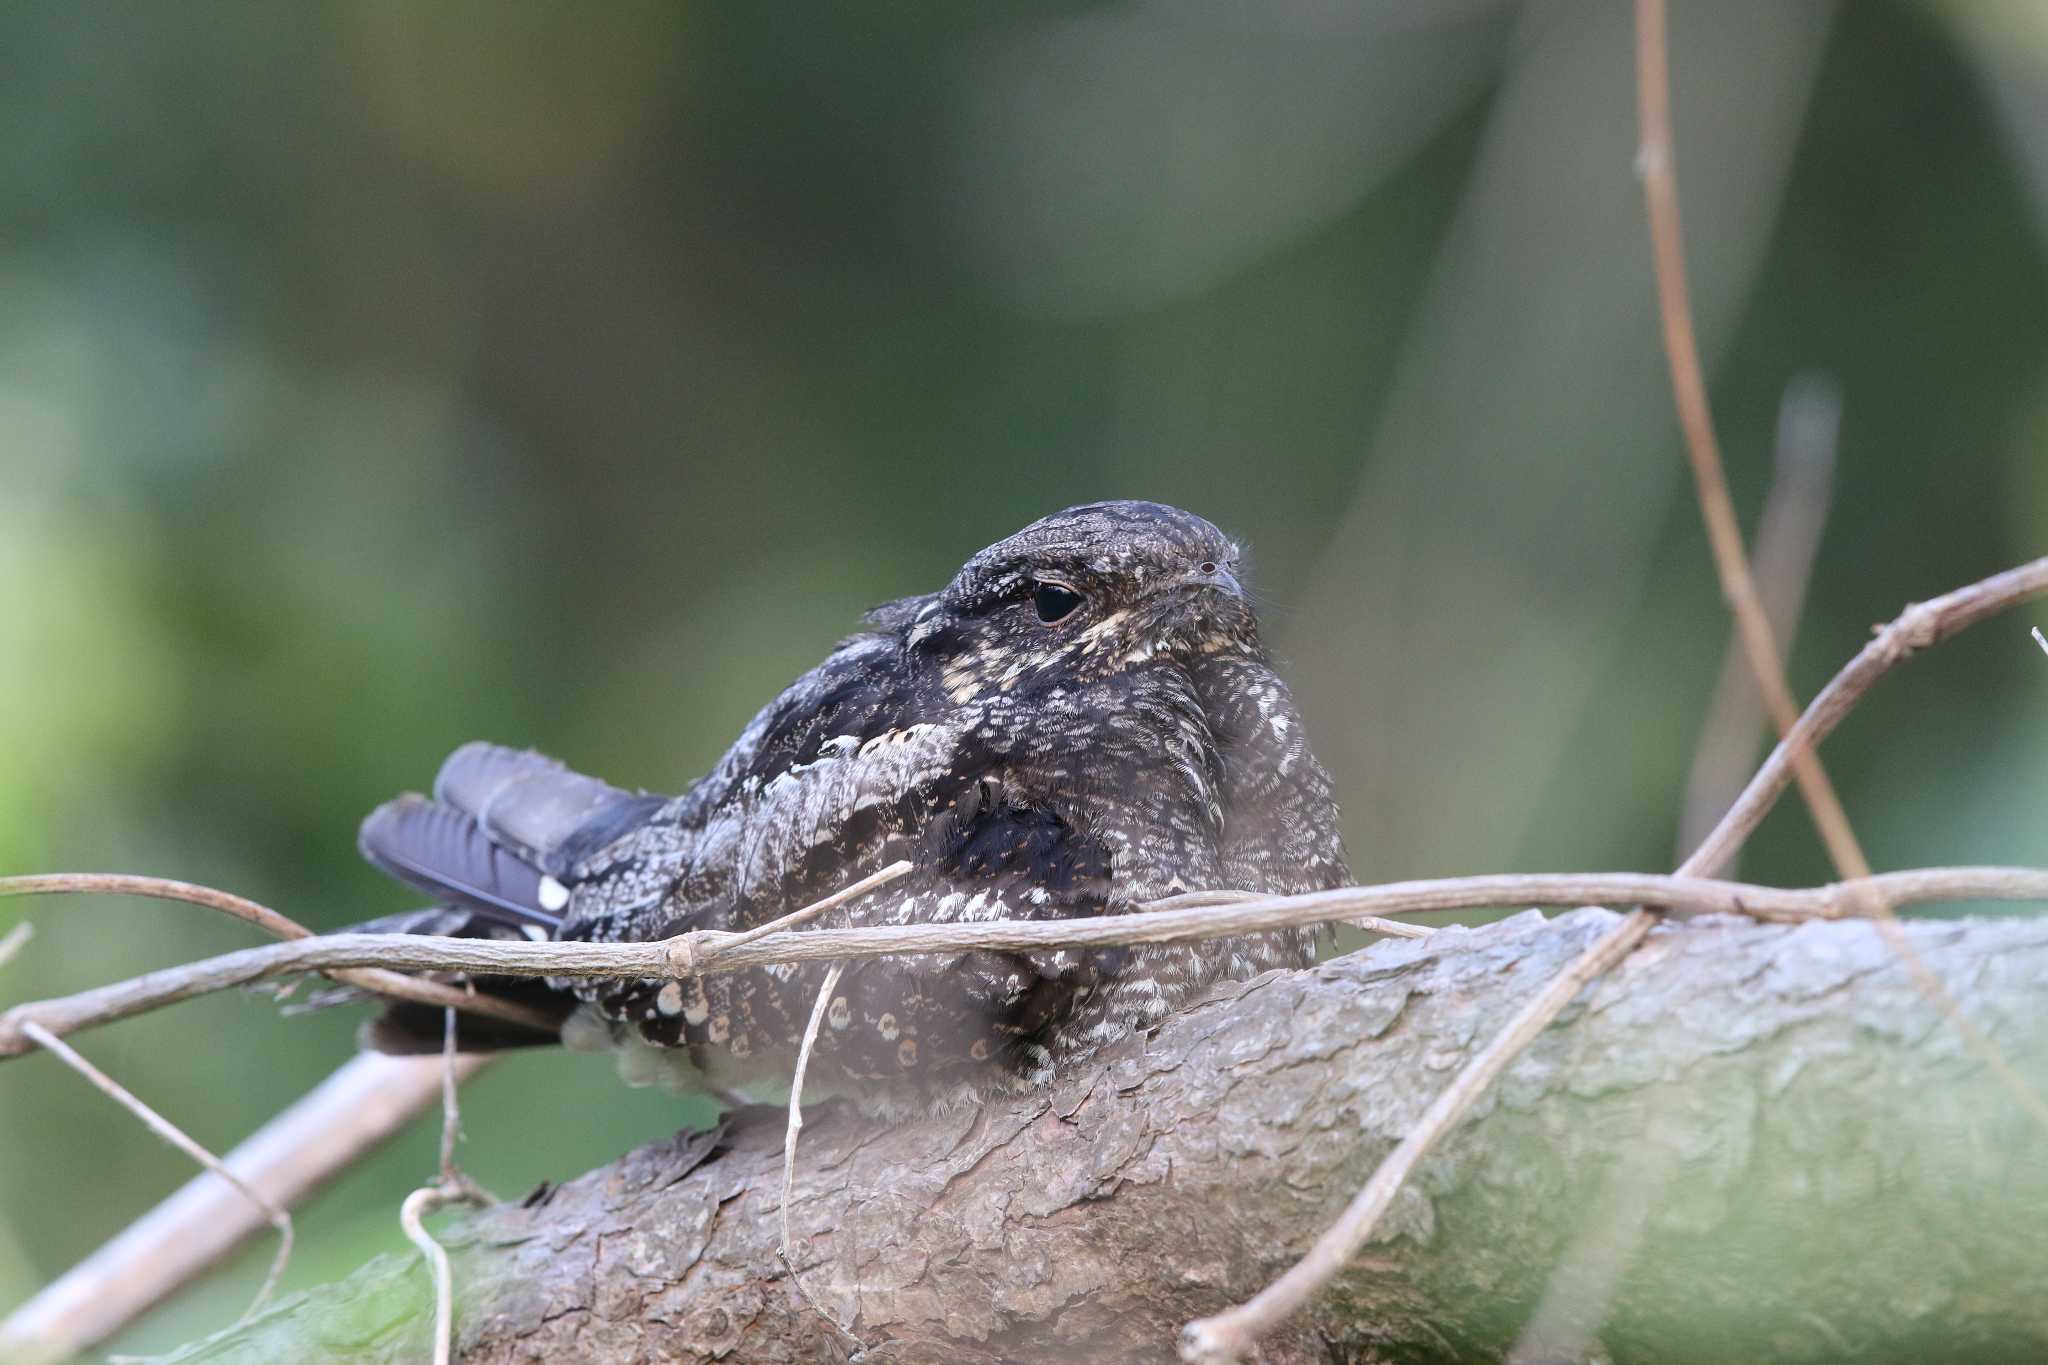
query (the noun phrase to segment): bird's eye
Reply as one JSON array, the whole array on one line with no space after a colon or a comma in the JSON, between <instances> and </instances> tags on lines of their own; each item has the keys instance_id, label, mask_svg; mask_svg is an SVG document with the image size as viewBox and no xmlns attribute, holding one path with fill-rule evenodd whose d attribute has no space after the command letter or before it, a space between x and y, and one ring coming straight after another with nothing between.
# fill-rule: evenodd
<instances>
[{"instance_id":1,"label":"bird's eye","mask_svg":"<svg viewBox=\"0 0 2048 1365\"><path fill-rule=\"evenodd\" d=\"M1042 622L1049 624L1056 623L1071 614L1082 602L1082 595L1058 583L1040 582L1035 587L1032 600L1037 615Z\"/></svg>"}]
</instances>

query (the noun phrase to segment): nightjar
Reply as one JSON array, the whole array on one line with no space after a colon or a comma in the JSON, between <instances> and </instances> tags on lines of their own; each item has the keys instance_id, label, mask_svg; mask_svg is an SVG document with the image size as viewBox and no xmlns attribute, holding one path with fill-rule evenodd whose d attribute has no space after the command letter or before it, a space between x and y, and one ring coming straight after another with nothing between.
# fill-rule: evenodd
<instances>
[{"instance_id":1,"label":"nightjar","mask_svg":"<svg viewBox=\"0 0 2048 1365\"><path fill-rule=\"evenodd\" d=\"M943 590L889 603L758 714L712 772L675 797L625 792L535 753L472 743L447 759L430 797L401 796L363 824L361 849L376 866L432 894L445 908L381 923L414 931L612 941L658 940L692 928L742 930L796 909L900 858L914 870L821 921L853 926L1112 915L1185 890L1303 893L1347 882L1330 779L1309 749L1290 691L1271 667L1238 573L1239 549L1207 520L1161 504L1121 500L1077 507L1046 517L973 556ZM932 953L849 961L826 1012L809 1075L822 1093L847 1093L879 1110L927 1107L1042 1082L1064 1064L1164 1015L1217 981L1310 962L1316 931L1295 930L1198 943L1068 951ZM813 963L678 980L487 983L560 1006L566 1039L619 1048L628 1077L732 1095L785 1086L825 965ZM439 1013L398 1005L370 1032L374 1047L438 1046ZM527 1041L466 1021L475 1045Z\"/></svg>"}]
</instances>

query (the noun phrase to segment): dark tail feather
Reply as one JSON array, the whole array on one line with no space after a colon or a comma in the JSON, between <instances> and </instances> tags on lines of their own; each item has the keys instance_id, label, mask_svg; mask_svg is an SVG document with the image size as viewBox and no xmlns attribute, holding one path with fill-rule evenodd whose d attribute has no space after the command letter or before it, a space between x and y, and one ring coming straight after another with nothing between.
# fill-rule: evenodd
<instances>
[{"instance_id":1,"label":"dark tail feather","mask_svg":"<svg viewBox=\"0 0 2048 1365\"><path fill-rule=\"evenodd\" d=\"M478 1013L458 1012L456 1020L456 1048L462 1052L495 1051L519 1047L553 1045L560 1043L559 1025L574 1009L577 1001L570 993L550 988L543 979L480 976L472 981L477 993L523 1005L554 1017L558 1027L547 1031ZM391 1055L438 1054L445 1046L446 1017L443 1008L406 1001L387 1001L379 1012L364 1022L357 1035L361 1048Z\"/></svg>"},{"instance_id":2,"label":"dark tail feather","mask_svg":"<svg viewBox=\"0 0 2048 1365\"><path fill-rule=\"evenodd\" d=\"M544 896L542 870L494 842L471 814L411 793L380 806L364 821L359 834L359 849L371 864L433 897L511 923L536 925L551 930L559 925L559 916L546 907L551 899L555 910L562 908L558 896Z\"/></svg>"},{"instance_id":3,"label":"dark tail feather","mask_svg":"<svg viewBox=\"0 0 2048 1365\"><path fill-rule=\"evenodd\" d=\"M432 1055L445 1050L445 1016L441 1009L410 1002L392 1002L361 1024L356 1043L361 1050L396 1056ZM462 1053L506 1051L512 1048L559 1045L559 1033L546 1033L482 1015L463 1013L457 1016L456 1050ZM564 1020L568 1016L571 998L560 993L550 993L546 1007L559 1007ZM491 990L489 995L532 1003L505 990Z\"/></svg>"},{"instance_id":4,"label":"dark tail feather","mask_svg":"<svg viewBox=\"0 0 2048 1365\"><path fill-rule=\"evenodd\" d=\"M491 976L437 978L466 984L480 994L516 1003L557 1021L554 1028L532 1026L467 1012L457 1014L457 1050L470 1052L559 1043L559 1027L577 1003L571 993L553 988L545 979ZM445 1011L440 1007L381 997L348 985L327 985L284 1006L287 1014L367 1002L381 1005L380 1011L361 1026L358 1043L367 1050L403 1055L439 1052L444 1047ZM506 940L546 937L545 932L532 926L510 924L497 911L483 912L460 906L438 906L393 914L347 927L343 932L408 934Z\"/></svg>"},{"instance_id":5,"label":"dark tail feather","mask_svg":"<svg viewBox=\"0 0 2048 1365\"><path fill-rule=\"evenodd\" d=\"M547 875L562 876L577 862L652 814L667 798L628 793L540 754L474 741L451 754L436 777L435 799L472 816L492 843L509 850Z\"/></svg>"},{"instance_id":6,"label":"dark tail feather","mask_svg":"<svg viewBox=\"0 0 2048 1365\"><path fill-rule=\"evenodd\" d=\"M625 792L536 753L472 742L449 756L435 782L434 797L404 795L374 810L360 828L359 847L369 862L443 904L358 926L362 930L490 938L549 937L560 927L572 868L648 818L667 801L663 797ZM363 1028L362 1045L383 1053L437 1052L443 1045L444 1011L433 1007L395 1001ZM465 1013L458 1020L457 1047L478 1050L558 1041L555 1034ZM485 977L472 982L477 990L567 1018L574 998L535 979Z\"/></svg>"}]
</instances>

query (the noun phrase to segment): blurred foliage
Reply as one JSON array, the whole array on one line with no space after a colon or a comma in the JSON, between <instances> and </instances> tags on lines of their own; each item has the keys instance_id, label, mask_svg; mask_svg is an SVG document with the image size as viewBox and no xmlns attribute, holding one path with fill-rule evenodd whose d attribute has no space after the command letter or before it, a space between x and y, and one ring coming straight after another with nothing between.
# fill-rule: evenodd
<instances>
[{"instance_id":1,"label":"blurred foliage","mask_svg":"<svg viewBox=\"0 0 2048 1365\"><path fill-rule=\"evenodd\" d=\"M0 24L0 870L138 870L223 885L330 928L409 903L354 857L355 821L471 737L537 745L618 782L674 790L710 764L753 711L877 601L938 584L968 552L1054 507L1108 495L1171 499L1229 525L1254 546L1267 619L1342 788L1361 875L1667 866L1683 775L1727 633L1665 396L1634 184L1625 7L1595 1L1001 6L525 3L13 4ZM1750 516L1763 498L1778 396L1796 374L1828 375L1845 399L1837 495L1793 668L1809 693L1898 607L2040 552L2048 534L2048 39L2031 4L1683 0L1673 36L1688 236L1732 480ZM2048 861L2037 796L2048 761L2048 664L2007 621L1946 646L1879 690L1827 754L1877 862ZM183 1162L54 1065L31 1058L0 1076L0 1305L24 1298L187 1176ZM230 1146L345 1056L354 1022L223 997L91 1035L86 1050L210 1144ZM707 1111L617 1085L602 1062L536 1054L503 1061L472 1087L464 1162L500 1192L574 1173ZM243 930L183 907L55 900L0 909L39 925L4 994L52 994L249 941ZM289 1284L317 1282L399 1243L396 1202L433 1164L433 1133L415 1131L308 1210ZM122 1343L162 1347L227 1321L258 1275L262 1248ZM1758 838L1747 871L1794 882L1827 875L1802 814L1788 806Z\"/></svg>"}]
</instances>

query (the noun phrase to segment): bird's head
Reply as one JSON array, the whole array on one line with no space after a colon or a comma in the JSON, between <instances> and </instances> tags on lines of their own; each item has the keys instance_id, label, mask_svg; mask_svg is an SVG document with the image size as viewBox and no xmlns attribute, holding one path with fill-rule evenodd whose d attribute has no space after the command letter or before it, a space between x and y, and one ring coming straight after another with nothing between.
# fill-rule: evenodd
<instances>
[{"instance_id":1,"label":"bird's head","mask_svg":"<svg viewBox=\"0 0 2048 1365\"><path fill-rule=\"evenodd\" d=\"M1070 508L1040 520L973 556L942 592L895 605L877 620L902 628L907 646L939 663L948 689L961 701L990 688L1010 691L1056 677L1085 681L1166 658L1258 650L1256 621L1236 573L1240 550L1207 520L1170 506L1140 501L1112 501Z\"/></svg>"}]
</instances>

